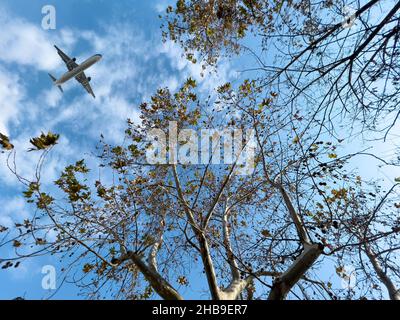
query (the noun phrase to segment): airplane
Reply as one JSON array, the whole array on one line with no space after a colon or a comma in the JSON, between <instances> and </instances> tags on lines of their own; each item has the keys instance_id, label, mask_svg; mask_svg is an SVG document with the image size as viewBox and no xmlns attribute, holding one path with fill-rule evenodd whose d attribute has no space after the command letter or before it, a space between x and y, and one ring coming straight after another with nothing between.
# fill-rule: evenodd
<instances>
[{"instance_id":1,"label":"airplane","mask_svg":"<svg viewBox=\"0 0 400 320\"><path fill-rule=\"evenodd\" d=\"M90 94L95 98L95 95L89 83L91 81L91 77L86 77L84 71L96 63L102 58L102 54L96 54L84 61L83 63L79 64L76 63L76 58L72 59L61 50L55 45L54 46L57 50L57 52L65 63L67 67L68 71L64 74L58 79L49 73L50 78L52 79L54 84L59 88L62 93L63 91L61 85L69 80L74 77L86 90Z\"/></svg>"}]
</instances>

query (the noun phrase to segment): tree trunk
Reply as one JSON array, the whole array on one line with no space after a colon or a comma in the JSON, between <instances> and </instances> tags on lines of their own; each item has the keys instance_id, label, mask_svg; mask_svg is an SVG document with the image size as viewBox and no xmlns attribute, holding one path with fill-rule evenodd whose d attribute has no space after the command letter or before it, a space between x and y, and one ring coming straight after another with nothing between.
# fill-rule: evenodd
<instances>
[{"instance_id":1,"label":"tree trunk","mask_svg":"<svg viewBox=\"0 0 400 320\"><path fill-rule=\"evenodd\" d=\"M296 259L286 272L275 280L273 286L269 295L268 300L284 300L291 289L309 269L312 266L322 253L323 248L321 248L321 245L315 244L305 244L304 249L300 256Z\"/></svg>"},{"instance_id":2,"label":"tree trunk","mask_svg":"<svg viewBox=\"0 0 400 320\"><path fill-rule=\"evenodd\" d=\"M132 261L137 267L147 280L158 295L162 298L166 300L183 300L179 293L173 288L171 284L167 281L153 268L151 268L144 263L140 257L133 253L129 253L129 257Z\"/></svg>"},{"instance_id":3,"label":"tree trunk","mask_svg":"<svg viewBox=\"0 0 400 320\"><path fill-rule=\"evenodd\" d=\"M365 251L377 275L380 280L385 286L387 289L389 296L391 300L400 300L400 290L396 288L395 284L393 282L390 278L384 271L376 256L372 251L368 245L365 245Z\"/></svg>"}]
</instances>

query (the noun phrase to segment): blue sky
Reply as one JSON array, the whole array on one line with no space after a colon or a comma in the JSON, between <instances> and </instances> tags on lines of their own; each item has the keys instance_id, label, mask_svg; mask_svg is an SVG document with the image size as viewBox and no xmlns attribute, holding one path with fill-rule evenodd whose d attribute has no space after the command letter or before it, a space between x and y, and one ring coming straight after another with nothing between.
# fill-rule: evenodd
<instances>
[{"instance_id":1,"label":"blue sky","mask_svg":"<svg viewBox=\"0 0 400 320\"><path fill-rule=\"evenodd\" d=\"M206 93L229 80L237 80L241 61L232 62L222 61L216 74L200 77L200 66L191 64L183 58L181 48L170 42L162 43L161 38L159 13L166 7L167 0L149 1L127 0L112 1L100 0L93 1L85 0L53 1L3 0L0 5L0 89L0 132L9 135L16 147L18 170L24 176L33 175L32 155L20 151L28 150L29 137L36 136L42 131L50 130L61 134L61 140L49 159L43 178L46 183L53 181L64 166L82 158L82 154L91 152L102 133L106 136L108 141L118 143L122 140L127 117L137 119L138 114L135 106L149 98L158 87L168 86L173 91L190 75L200 83L200 91ZM11 299L18 296L24 296L28 299L40 299L48 297L55 292L42 289L41 284L42 279L41 268L48 264L54 265L58 271L60 267L55 257L43 257L24 261L19 269L0 270L0 299ZM64 86L65 93L61 94L51 83L47 73L52 73L57 77L66 71L54 48L54 43L79 62L96 53L102 53L103 59L85 73L93 78L91 84L96 96L95 101L77 82L71 81ZM13 221L32 215L31 210L20 196L21 188L17 181L4 166L5 156L0 154L0 204L0 225L12 226ZM359 161L353 165L361 172L372 177L380 176L390 183L400 172L389 169L378 169L375 163ZM45 30L41 28L42 6L50 4L56 8L57 30ZM65 283L53 298L68 299L79 298L77 287ZM376 152L390 156L395 148L394 143L374 144ZM353 141L350 152L356 144L358 150L363 149L359 141ZM192 297L203 298L199 292ZM0 251L0 257L8 253ZM248 58L244 56L242 60L246 62Z\"/></svg>"},{"instance_id":2,"label":"blue sky","mask_svg":"<svg viewBox=\"0 0 400 320\"><path fill-rule=\"evenodd\" d=\"M167 86L174 91L190 75L200 83L200 90L206 92L234 77L227 63L222 63L218 74L200 77L200 67L187 62L182 56L181 50L173 43L161 43L160 20L158 16L166 6L167 1L80 1L35 1L14 0L0 2L0 40L0 131L11 137L16 148L18 170L27 177L33 175L32 154L27 154L29 138L49 130L61 134L61 140L49 159L43 178L48 183L54 180L64 166L83 157L84 153L94 152L94 146L102 133L112 142L121 142L127 118L137 119L136 106L150 96L158 87ZM0 299L10 299L20 295L30 299L39 299L48 297L54 292L42 290L42 265L51 264L60 269L55 257L42 257L24 261L18 269L0 270ZM78 83L71 81L63 86L65 93L61 94L51 83L48 71L57 77L66 71L54 48L53 44L59 45L70 57L76 57L79 62L96 53L102 53L103 59L85 73L93 78L91 84L97 99L88 95ZM1 154L0 179L1 204L0 225L12 226L14 221L32 215L31 210L20 196L21 187L4 166L5 157ZM44 30L41 26L43 5L54 5L56 12L56 30ZM77 298L78 290L72 285L64 284L53 298ZM0 251L0 256L9 254Z\"/></svg>"}]
</instances>

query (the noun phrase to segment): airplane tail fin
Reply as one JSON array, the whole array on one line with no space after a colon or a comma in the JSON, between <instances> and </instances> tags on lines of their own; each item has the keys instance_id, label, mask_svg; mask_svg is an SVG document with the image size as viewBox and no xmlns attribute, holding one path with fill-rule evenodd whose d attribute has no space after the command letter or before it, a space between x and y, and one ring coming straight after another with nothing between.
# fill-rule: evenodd
<instances>
[{"instance_id":1,"label":"airplane tail fin","mask_svg":"<svg viewBox=\"0 0 400 320\"><path fill-rule=\"evenodd\" d=\"M53 82L55 83L57 80L54 76L49 73L49 75ZM63 93L63 89L62 89L61 85L57 85L57 86L62 93Z\"/></svg>"}]
</instances>

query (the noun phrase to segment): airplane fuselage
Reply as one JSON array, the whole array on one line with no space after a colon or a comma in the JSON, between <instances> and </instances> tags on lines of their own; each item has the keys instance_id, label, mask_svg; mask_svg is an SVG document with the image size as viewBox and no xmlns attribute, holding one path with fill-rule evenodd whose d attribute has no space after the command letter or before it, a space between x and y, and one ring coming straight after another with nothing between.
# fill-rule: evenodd
<instances>
[{"instance_id":1,"label":"airplane fuselage","mask_svg":"<svg viewBox=\"0 0 400 320\"><path fill-rule=\"evenodd\" d=\"M62 75L59 79L54 82L55 85L60 85L75 77L99 61L102 57L102 55L98 54L96 54L86 60L75 68L69 71Z\"/></svg>"}]
</instances>

